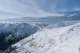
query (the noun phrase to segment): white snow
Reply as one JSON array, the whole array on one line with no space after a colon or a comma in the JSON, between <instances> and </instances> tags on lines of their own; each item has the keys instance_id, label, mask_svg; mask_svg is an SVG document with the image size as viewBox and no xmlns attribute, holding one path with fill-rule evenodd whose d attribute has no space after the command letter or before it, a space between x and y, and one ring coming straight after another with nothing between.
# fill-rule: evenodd
<instances>
[{"instance_id":1,"label":"white snow","mask_svg":"<svg viewBox=\"0 0 80 53\"><path fill-rule=\"evenodd\" d=\"M17 52L19 53L29 53L27 52L36 53L79 53L80 51L79 52L80 48L80 41L79 43L80 39L80 23L72 25L66 27L52 28L44 28L43 30L39 31L31 36L27 38L26 38L19 42L13 45L12 46L12 47L16 46L19 48L15 50L19 51Z\"/></svg>"}]
</instances>

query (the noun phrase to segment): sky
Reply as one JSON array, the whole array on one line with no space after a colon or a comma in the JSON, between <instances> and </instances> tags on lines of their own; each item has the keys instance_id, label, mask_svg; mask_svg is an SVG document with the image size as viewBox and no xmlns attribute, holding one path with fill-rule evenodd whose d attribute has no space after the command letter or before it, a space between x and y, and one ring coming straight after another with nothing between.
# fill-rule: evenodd
<instances>
[{"instance_id":1,"label":"sky","mask_svg":"<svg viewBox=\"0 0 80 53\"><path fill-rule=\"evenodd\" d=\"M80 0L0 0L0 19L9 18L13 18L26 17L39 17L52 16L61 16L59 15L63 16L63 14L57 14L54 12L65 12L76 11L80 11Z\"/></svg>"},{"instance_id":2,"label":"sky","mask_svg":"<svg viewBox=\"0 0 80 53\"><path fill-rule=\"evenodd\" d=\"M37 0L36 4L37 3L39 6L40 4L40 7L49 12L60 12L69 11L73 11L80 10L80 0L43 0L45 1L41 0Z\"/></svg>"}]
</instances>

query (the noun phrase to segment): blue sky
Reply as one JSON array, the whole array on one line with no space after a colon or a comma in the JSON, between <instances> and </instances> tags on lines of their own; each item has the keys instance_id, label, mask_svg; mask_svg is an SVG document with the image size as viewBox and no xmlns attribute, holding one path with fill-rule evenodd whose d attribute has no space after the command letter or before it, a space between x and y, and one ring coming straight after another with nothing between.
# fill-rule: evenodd
<instances>
[{"instance_id":1,"label":"blue sky","mask_svg":"<svg viewBox=\"0 0 80 53\"><path fill-rule=\"evenodd\" d=\"M37 0L37 4L41 6L40 7L47 11L52 12L57 12L62 11L60 12L65 11L71 11L80 10L80 0ZM38 4L38 2L39 2L39 3Z\"/></svg>"},{"instance_id":2,"label":"blue sky","mask_svg":"<svg viewBox=\"0 0 80 53\"><path fill-rule=\"evenodd\" d=\"M46 16L50 15L51 12L63 12L67 11L65 12L76 11L80 11L80 0L0 0L0 18L12 18L16 17L14 18L19 17L36 17L40 16L38 17L43 16L41 17Z\"/></svg>"}]
</instances>

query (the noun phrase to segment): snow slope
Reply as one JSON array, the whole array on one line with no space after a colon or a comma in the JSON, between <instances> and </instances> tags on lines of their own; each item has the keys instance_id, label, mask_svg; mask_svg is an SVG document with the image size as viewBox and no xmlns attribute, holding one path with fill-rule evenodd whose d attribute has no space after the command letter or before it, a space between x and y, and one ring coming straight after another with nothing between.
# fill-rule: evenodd
<instances>
[{"instance_id":1,"label":"snow slope","mask_svg":"<svg viewBox=\"0 0 80 53\"><path fill-rule=\"evenodd\" d=\"M0 23L0 50L4 51L5 50L10 46L15 43L29 36L30 36L35 33L39 31L39 30L43 30L45 28L55 28L62 27L70 25L77 23L75 21L73 22L63 22L50 24L46 23L47 24L43 23L20 23L12 22L8 22L4 23L6 22Z\"/></svg>"},{"instance_id":2,"label":"snow slope","mask_svg":"<svg viewBox=\"0 0 80 53\"><path fill-rule=\"evenodd\" d=\"M42 30L36 33L31 36L24 39L17 43L13 45L12 44L12 48L16 47L16 49L12 50L12 53L14 52L21 53L79 53L80 51L80 41L79 43L80 39L80 23L72 25L66 27L52 28L45 28Z\"/></svg>"}]
</instances>

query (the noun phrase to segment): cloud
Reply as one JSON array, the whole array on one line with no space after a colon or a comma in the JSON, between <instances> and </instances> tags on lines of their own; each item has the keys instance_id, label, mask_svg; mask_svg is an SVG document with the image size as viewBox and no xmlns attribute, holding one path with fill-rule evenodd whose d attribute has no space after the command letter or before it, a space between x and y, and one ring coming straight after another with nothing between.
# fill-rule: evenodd
<instances>
[{"instance_id":1,"label":"cloud","mask_svg":"<svg viewBox=\"0 0 80 53\"><path fill-rule=\"evenodd\" d=\"M40 17L53 16L64 16L64 14L54 13L51 12L59 12L72 11L73 9L73 11L76 10L76 11L80 10L79 8L75 8L75 10L74 7L78 6L79 2L80 1L70 0L0 0L0 19L3 18L8 18L15 17L13 18L20 17Z\"/></svg>"},{"instance_id":2,"label":"cloud","mask_svg":"<svg viewBox=\"0 0 80 53\"><path fill-rule=\"evenodd\" d=\"M0 0L0 19L10 18L23 17L40 17L53 16L57 16L58 15L59 17L59 14L55 14L53 13L47 12L44 10L42 9L44 8L40 8L39 5L35 4L37 3L36 0ZM43 2L44 3L46 0ZM60 16L61 16L61 15L60 14Z\"/></svg>"},{"instance_id":3,"label":"cloud","mask_svg":"<svg viewBox=\"0 0 80 53\"><path fill-rule=\"evenodd\" d=\"M74 10L75 7L79 7L80 9L80 0L37 0L36 4L37 2L37 6L38 5L44 10L48 12L59 12L70 11Z\"/></svg>"},{"instance_id":4,"label":"cloud","mask_svg":"<svg viewBox=\"0 0 80 53\"><path fill-rule=\"evenodd\" d=\"M39 14L41 10L39 8L36 7L36 5L34 3L32 3L33 1L32 0L27 0L26 2L25 0L0 0L0 14L3 14L3 15L0 15L0 17L4 17L7 18L7 16L8 16L9 19L13 15L13 17L15 16L15 17L20 17L21 16L21 17L32 17L32 16L35 16ZM15 14L14 16L13 14ZM10 13L8 14L8 13ZM35 15L35 14L37 14ZM6 15L8 15L6 16ZM9 16L11 16L9 17ZM13 13L13 14L12 13Z\"/></svg>"},{"instance_id":5,"label":"cloud","mask_svg":"<svg viewBox=\"0 0 80 53\"><path fill-rule=\"evenodd\" d=\"M80 8L74 8L74 11L80 11Z\"/></svg>"}]
</instances>

